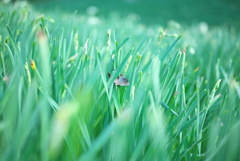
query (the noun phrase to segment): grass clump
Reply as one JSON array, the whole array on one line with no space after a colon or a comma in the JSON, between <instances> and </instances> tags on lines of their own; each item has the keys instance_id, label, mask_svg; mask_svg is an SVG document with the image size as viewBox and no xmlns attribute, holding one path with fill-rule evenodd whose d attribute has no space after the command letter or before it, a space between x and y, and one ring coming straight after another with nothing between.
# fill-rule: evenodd
<instances>
[{"instance_id":1,"label":"grass clump","mask_svg":"<svg viewBox=\"0 0 240 161\"><path fill-rule=\"evenodd\" d=\"M188 27L181 26L174 22L169 23L168 31L158 26L147 26L129 19L123 19L115 17L108 19L89 16L62 14L53 12L50 16L40 14L33 10L29 4L17 3L13 5L1 4L0 29L1 78L0 93L0 160L134 160L239 160L240 141L238 135L240 130L239 109L240 98L239 77L239 33L233 29L217 28L207 28L206 23ZM129 86L117 86L113 83L122 73L129 81ZM111 73L110 79L107 73Z\"/></svg>"}]
</instances>

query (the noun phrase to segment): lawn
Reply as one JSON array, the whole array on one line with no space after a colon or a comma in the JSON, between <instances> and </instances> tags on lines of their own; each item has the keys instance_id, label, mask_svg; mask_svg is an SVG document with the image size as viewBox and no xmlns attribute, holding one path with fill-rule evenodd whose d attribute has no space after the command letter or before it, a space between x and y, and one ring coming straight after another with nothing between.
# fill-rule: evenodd
<instances>
[{"instance_id":1,"label":"lawn","mask_svg":"<svg viewBox=\"0 0 240 161\"><path fill-rule=\"evenodd\" d=\"M148 22L140 18L150 16L141 11L142 15L137 13L137 8L134 12L121 14L118 10L106 12L102 10L103 4L86 8L76 12L69 6L65 9L46 7L44 3L36 2L32 4L24 2L19 2L12 4L0 2L0 160L77 160L81 161L104 160L147 160L215 160L234 161L240 160L240 53L240 35L238 22L234 16L230 20L227 14L224 19L228 20L229 24L221 24L219 20L209 22L205 15L206 21L199 20L184 22L170 19L161 25L160 21Z\"/></svg>"}]
</instances>

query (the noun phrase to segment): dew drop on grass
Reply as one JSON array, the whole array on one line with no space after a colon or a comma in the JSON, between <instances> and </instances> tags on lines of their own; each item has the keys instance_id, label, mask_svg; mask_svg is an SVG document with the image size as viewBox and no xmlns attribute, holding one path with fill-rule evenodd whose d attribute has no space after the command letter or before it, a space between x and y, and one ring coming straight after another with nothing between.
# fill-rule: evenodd
<instances>
[{"instance_id":1,"label":"dew drop on grass","mask_svg":"<svg viewBox=\"0 0 240 161\"><path fill-rule=\"evenodd\" d=\"M195 49L192 47L191 47L188 49L190 54L194 55L195 53Z\"/></svg>"},{"instance_id":2,"label":"dew drop on grass","mask_svg":"<svg viewBox=\"0 0 240 161\"><path fill-rule=\"evenodd\" d=\"M206 34L208 31L208 24L205 22L201 22L199 25L200 31L202 34Z\"/></svg>"}]
</instances>

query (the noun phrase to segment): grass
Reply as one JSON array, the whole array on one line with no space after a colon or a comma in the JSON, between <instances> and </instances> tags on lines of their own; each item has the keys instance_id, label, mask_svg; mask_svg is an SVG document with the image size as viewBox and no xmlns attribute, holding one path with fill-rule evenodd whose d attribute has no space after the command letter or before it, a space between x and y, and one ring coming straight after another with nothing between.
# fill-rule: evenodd
<instances>
[{"instance_id":1,"label":"grass","mask_svg":"<svg viewBox=\"0 0 240 161\"><path fill-rule=\"evenodd\" d=\"M96 0L87 1L81 0L76 1L74 0L67 1L61 0L54 0L50 1L44 1L44 3L41 1L33 1L34 8L48 10L58 9L60 12L67 11L71 11L78 10L79 12L84 14L85 11L89 9L89 6L97 6L98 10L97 14L104 14L107 18L111 12L116 12L120 13L121 17L127 17L129 13L135 13L140 16L138 17L142 22L151 23L158 23L165 26L169 20L176 20L182 24L191 25L197 22L207 22L210 26L218 25L235 26L240 27L239 19L240 9L240 4L238 0L230 0L226 1L212 0L195 1L189 0L180 1L176 0L167 1L149 0L104 0L100 1Z\"/></svg>"},{"instance_id":2,"label":"grass","mask_svg":"<svg viewBox=\"0 0 240 161\"><path fill-rule=\"evenodd\" d=\"M87 15L52 12L48 15L44 15L33 10L28 3L17 3L13 5L1 4L0 9L0 50L1 58L0 69L1 73L0 86L0 160L138 160L240 160L240 140L238 134L240 130L240 100L239 69L240 33L233 28L211 27L204 23L186 26L171 21L166 28L156 25L147 26L135 20L133 15L123 19L114 14L108 19ZM114 86L114 81L122 73L130 82L129 86ZM112 73L111 79L107 77L107 73Z\"/></svg>"}]
</instances>

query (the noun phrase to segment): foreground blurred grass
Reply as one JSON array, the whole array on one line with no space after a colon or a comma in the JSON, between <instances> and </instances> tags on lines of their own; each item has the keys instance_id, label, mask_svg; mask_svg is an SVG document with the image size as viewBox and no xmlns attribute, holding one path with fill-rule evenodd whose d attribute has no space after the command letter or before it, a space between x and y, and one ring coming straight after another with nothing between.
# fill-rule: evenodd
<instances>
[{"instance_id":1,"label":"foreground blurred grass","mask_svg":"<svg viewBox=\"0 0 240 161\"><path fill-rule=\"evenodd\" d=\"M19 3L12 6L1 4L0 25L1 82L0 91L0 160L149 160L153 159L160 160L240 160L240 140L238 134L240 130L239 109L240 100L239 71L240 67L239 62L240 37L239 33L233 29L219 28L209 28L207 24L203 23L188 27L182 26L175 22L170 22L167 29L157 26L146 26L131 16L126 19L122 19L115 15L108 19L101 18L90 15L67 14L58 12L47 15L35 12L29 4ZM123 74L129 79L130 85L123 87L116 86L112 83L119 74ZM113 74L111 78L106 77L108 72Z\"/></svg>"}]
</instances>

